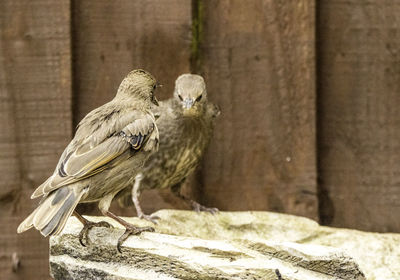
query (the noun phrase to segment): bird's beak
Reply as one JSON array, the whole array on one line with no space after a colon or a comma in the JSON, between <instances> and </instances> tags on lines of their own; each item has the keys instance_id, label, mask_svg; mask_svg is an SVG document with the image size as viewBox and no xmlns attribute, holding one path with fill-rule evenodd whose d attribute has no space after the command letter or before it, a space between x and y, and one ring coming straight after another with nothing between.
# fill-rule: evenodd
<instances>
[{"instance_id":1,"label":"bird's beak","mask_svg":"<svg viewBox=\"0 0 400 280\"><path fill-rule=\"evenodd\" d=\"M155 104L156 106L160 106L159 105L158 101L154 95L153 95L151 100L153 104Z\"/></svg>"},{"instance_id":2,"label":"bird's beak","mask_svg":"<svg viewBox=\"0 0 400 280\"><path fill-rule=\"evenodd\" d=\"M193 106L194 102L193 99L188 98L182 101L184 110L185 109L189 109Z\"/></svg>"}]
</instances>

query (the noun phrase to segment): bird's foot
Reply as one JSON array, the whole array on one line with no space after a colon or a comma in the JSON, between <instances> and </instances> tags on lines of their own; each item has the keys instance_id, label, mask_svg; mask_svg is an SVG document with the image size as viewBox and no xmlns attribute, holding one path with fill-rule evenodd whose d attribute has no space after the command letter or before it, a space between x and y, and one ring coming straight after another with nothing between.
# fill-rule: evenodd
<instances>
[{"instance_id":1,"label":"bird's foot","mask_svg":"<svg viewBox=\"0 0 400 280\"><path fill-rule=\"evenodd\" d=\"M90 242L90 240L88 236L89 230L94 227L103 227L112 228L113 226L107 222L103 221L99 222L94 222L86 221L79 235L79 241L82 246L86 247ZM84 244L83 240L86 240Z\"/></svg>"},{"instance_id":2,"label":"bird's foot","mask_svg":"<svg viewBox=\"0 0 400 280\"><path fill-rule=\"evenodd\" d=\"M150 227L139 227L132 225L125 225L126 227L126 229L123 235L118 239L117 248L118 252L121 253L122 253L121 248L122 243L131 235L138 235L143 232L153 232L155 231L154 228Z\"/></svg>"},{"instance_id":3,"label":"bird's foot","mask_svg":"<svg viewBox=\"0 0 400 280\"><path fill-rule=\"evenodd\" d=\"M213 214L213 215L219 212L220 211L216 208L209 208L202 205L197 202L192 200L191 203L192 209L198 213L201 212L207 212Z\"/></svg>"},{"instance_id":4,"label":"bird's foot","mask_svg":"<svg viewBox=\"0 0 400 280\"><path fill-rule=\"evenodd\" d=\"M152 222L153 224L157 224L158 222L156 221L160 219L160 217L159 216L153 215L148 215L141 213L141 214L137 216L141 219L142 219Z\"/></svg>"}]
</instances>

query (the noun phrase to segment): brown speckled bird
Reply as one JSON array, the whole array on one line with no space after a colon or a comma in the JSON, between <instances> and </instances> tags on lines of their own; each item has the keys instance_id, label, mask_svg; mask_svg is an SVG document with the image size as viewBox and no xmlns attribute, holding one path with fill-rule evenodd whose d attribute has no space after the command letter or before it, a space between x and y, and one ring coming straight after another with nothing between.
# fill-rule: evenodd
<instances>
[{"instance_id":1,"label":"brown speckled bird","mask_svg":"<svg viewBox=\"0 0 400 280\"><path fill-rule=\"evenodd\" d=\"M20 225L17 231L21 233L33 227L40 231L43 236L58 235L64 227L68 218L73 213L84 225L80 235L80 242L84 245L83 238L87 238L88 230L94 226L111 226L105 222L93 223L80 216L75 210L78 203L94 202L98 201L102 214L116 220L126 228L124 235L119 239L118 247L120 251L120 244L131 234L137 234L143 231L150 231L154 229L148 227L140 228L128 223L108 210L113 197L128 184L133 184L133 179L149 157L158 148L158 132L154 116L151 110L153 103L158 105L154 92L158 84L153 76L144 70L134 70L127 75L122 82L113 100L92 111L79 123L75 136L63 153L52 176L36 189L31 198L43 197L40 204Z\"/></svg>"},{"instance_id":2,"label":"brown speckled bird","mask_svg":"<svg viewBox=\"0 0 400 280\"><path fill-rule=\"evenodd\" d=\"M176 80L174 96L166 101L160 102L160 106L155 108L154 113L158 118L156 122L160 133L160 143L158 152L154 153L145 164L145 166L135 179L135 183L130 194L130 189L123 190L119 195L121 204L126 206L127 196L131 195L139 217L153 222L160 217L145 215L140 207L139 198L140 191L144 189L154 189L171 188L174 194L188 202L197 211L205 211L214 213L219 210L215 208L207 208L192 200L180 194L180 187L185 180L198 166L212 135L215 120L220 112L216 106L208 102L206 88L203 78L201 76L192 74L183 74Z\"/></svg>"}]
</instances>

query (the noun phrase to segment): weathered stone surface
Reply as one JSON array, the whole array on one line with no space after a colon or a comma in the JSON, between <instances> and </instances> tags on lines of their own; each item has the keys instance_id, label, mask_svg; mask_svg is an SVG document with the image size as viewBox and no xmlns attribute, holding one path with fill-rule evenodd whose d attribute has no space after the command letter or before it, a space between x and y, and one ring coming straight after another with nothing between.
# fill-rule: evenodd
<instances>
[{"instance_id":1,"label":"weathered stone surface","mask_svg":"<svg viewBox=\"0 0 400 280\"><path fill-rule=\"evenodd\" d=\"M144 233L140 236L132 236L123 244L122 255L116 251L116 243L123 230L119 225L107 219L116 229L95 228L90 231L91 244L85 248L80 245L77 236L82 226L75 218L71 218L62 234L51 238L50 260L51 272L55 279L275 279L400 279L400 235L368 233L351 230L322 227L309 219L288 215L265 212L223 212L213 216L207 213L197 214L189 211L163 210L156 213L162 218L155 228L157 233ZM131 222L137 225L149 225L146 221L130 218ZM92 221L104 220L104 217L88 217Z\"/></svg>"}]
</instances>

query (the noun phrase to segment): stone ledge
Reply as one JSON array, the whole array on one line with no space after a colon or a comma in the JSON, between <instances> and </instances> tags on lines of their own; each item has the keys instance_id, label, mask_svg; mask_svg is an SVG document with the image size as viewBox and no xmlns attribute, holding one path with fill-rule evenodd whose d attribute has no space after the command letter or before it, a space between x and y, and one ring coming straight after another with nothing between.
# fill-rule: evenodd
<instances>
[{"instance_id":1,"label":"stone ledge","mask_svg":"<svg viewBox=\"0 0 400 280\"><path fill-rule=\"evenodd\" d=\"M205 213L198 214L189 211L163 210L156 213L163 219L155 228L157 233L144 233L140 236L132 236L124 244L121 255L116 249L116 241L123 231L114 221L106 220L115 225L116 229L98 228L92 229L89 236L92 243L87 247L82 247L76 237L82 227L74 217L70 218L64 231L60 236L52 237L50 241L50 263L52 276L56 279L275 279L400 279L399 266L400 253L398 247L400 234L381 234L367 233L351 230L322 227L309 219L288 215L265 212L223 212L215 216ZM150 224L135 218L128 218L132 223L143 226ZM92 221L104 220L103 217L88 217ZM376 247L372 252L371 247Z\"/></svg>"}]
</instances>

